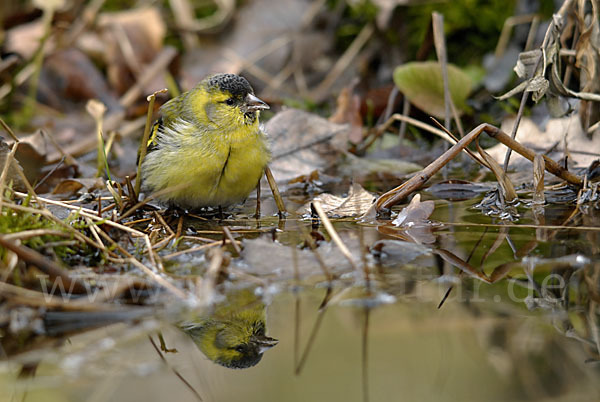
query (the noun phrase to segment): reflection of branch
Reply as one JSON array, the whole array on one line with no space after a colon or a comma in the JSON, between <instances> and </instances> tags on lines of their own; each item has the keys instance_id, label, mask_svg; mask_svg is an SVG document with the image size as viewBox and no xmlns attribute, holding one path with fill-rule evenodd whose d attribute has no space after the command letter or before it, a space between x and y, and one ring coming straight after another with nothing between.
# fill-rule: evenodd
<instances>
[{"instance_id":1,"label":"reflection of branch","mask_svg":"<svg viewBox=\"0 0 600 402\"><path fill-rule=\"evenodd\" d=\"M179 373L177 369L173 367L169 364L159 348L158 347L151 336L148 336L150 342L162 361L182 382L194 395L199 401L204 401L196 389L184 378L182 374Z\"/></svg>"}]
</instances>

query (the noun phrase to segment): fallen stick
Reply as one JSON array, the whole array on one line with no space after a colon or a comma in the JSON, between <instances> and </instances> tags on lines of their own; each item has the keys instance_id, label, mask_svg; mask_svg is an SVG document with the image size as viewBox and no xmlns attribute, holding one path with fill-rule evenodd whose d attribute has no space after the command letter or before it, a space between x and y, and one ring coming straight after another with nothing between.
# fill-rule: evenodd
<instances>
[{"instance_id":1,"label":"fallen stick","mask_svg":"<svg viewBox=\"0 0 600 402\"><path fill-rule=\"evenodd\" d=\"M496 127L486 123L483 123L471 131L434 161L403 184L387 192L379 197L374 204L377 211L388 209L399 203L415 191L419 189L434 175L445 165L456 156L483 132L499 141L524 157L533 162L536 153L532 150L524 146ZM544 155L545 170L575 186L580 187L583 185L582 179L573 174L548 157Z\"/></svg>"}]
</instances>

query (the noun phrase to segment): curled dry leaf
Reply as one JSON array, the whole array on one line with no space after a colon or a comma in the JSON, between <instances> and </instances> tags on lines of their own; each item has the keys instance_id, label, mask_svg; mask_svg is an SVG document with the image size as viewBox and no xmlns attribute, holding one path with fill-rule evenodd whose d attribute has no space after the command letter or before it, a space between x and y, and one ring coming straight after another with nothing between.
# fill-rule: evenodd
<instances>
[{"instance_id":1,"label":"curled dry leaf","mask_svg":"<svg viewBox=\"0 0 600 402\"><path fill-rule=\"evenodd\" d=\"M536 154L533 163L533 186L534 184L533 202L536 204L545 204L544 187L545 163L542 154Z\"/></svg>"},{"instance_id":2,"label":"curled dry leaf","mask_svg":"<svg viewBox=\"0 0 600 402\"><path fill-rule=\"evenodd\" d=\"M327 193L317 196L313 201L319 201L324 211L328 216L337 218L346 217L361 216L369 209L376 198L375 196L367 191L358 183L354 183L350 188L347 197L340 197ZM303 207L305 213L311 214L310 205L311 201Z\"/></svg>"},{"instance_id":3,"label":"curled dry leaf","mask_svg":"<svg viewBox=\"0 0 600 402\"><path fill-rule=\"evenodd\" d=\"M406 227L413 226L420 223L424 223L434 211L435 206L434 202L430 200L421 202L420 194L416 194L407 207L403 208L396 218L391 222L396 226L402 226Z\"/></svg>"},{"instance_id":4,"label":"curled dry leaf","mask_svg":"<svg viewBox=\"0 0 600 402\"><path fill-rule=\"evenodd\" d=\"M78 193L90 193L95 190L99 190L105 187L103 178L97 177L95 178L87 178L67 179L62 181L53 189L52 194L70 195L74 195Z\"/></svg>"},{"instance_id":5,"label":"curled dry leaf","mask_svg":"<svg viewBox=\"0 0 600 402\"><path fill-rule=\"evenodd\" d=\"M380 232L391 236L421 244L430 244L434 243L436 239L432 232L432 225L428 220L429 216L433 213L435 206L434 202L430 200L421 202L420 194L416 194L408 205L404 208L391 223L397 227L382 226L377 228Z\"/></svg>"}]
</instances>

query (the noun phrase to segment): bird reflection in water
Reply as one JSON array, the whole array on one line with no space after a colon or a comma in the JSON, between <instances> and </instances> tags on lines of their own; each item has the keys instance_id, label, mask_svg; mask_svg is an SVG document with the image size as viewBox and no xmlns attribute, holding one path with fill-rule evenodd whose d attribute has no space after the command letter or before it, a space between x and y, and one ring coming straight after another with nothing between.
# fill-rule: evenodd
<instances>
[{"instance_id":1,"label":"bird reflection in water","mask_svg":"<svg viewBox=\"0 0 600 402\"><path fill-rule=\"evenodd\" d=\"M265 351L277 345L279 341L266 335L266 306L260 296L250 289L244 289L227 294L226 299L214 305L211 313L200 318L180 322L177 326L190 336L196 345L206 357L216 363L229 368L239 369L252 367L260 361Z\"/></svg>"}]
</instances>

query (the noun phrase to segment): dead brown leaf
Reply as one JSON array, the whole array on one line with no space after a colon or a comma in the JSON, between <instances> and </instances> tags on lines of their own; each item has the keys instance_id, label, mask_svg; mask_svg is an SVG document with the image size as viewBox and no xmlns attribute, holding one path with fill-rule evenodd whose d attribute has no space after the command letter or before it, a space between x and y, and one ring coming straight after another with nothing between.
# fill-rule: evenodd
<instances>
[{"instance_id":1,"label":"dead brown leaf","mask_svg":"<svg viewBox=\"0 0 600 402\"><path fill-rule=\"evenodd\" d=\"M94 178L81 178L67 179L62 181L53 189L52 194L73 195L84 192L89 193L95 190L104 189L105 185L104 180L99 177Z\"/></svg>"},{"instance_id":2,"label":"dead brown leaf","mask_svg":"<svg viewBox=\"0 0 600 402\"><path fill-rule=\"evenodd\" d=\"M288 181L302 175L309 175L315 170L323 170L336 163L341 152L347 148L348 126L334 124L319 116L295 109L287 109L275 115L265 126L265 130L272 139L272 148L275 152L270 166L276 181Z\"/></svg>"},{"instance_id":3,"label":"dead brown leaf","mask_svg":"<svg viewBox=\"0 0 600 402\"><path fill-rule=\"evenodd\" d=\"M97 68L85 54L77 49L72 48L57 51L46 58L40 77L39 97L46 103L57 109L67 111L73 106L69 101L82 102L94 98L99 99L111 109L116 109L120 107L117 99L111 92L103 76Z\"/></svg>"},{"instance_id":4,"label":"dead brown leaf","mask_svg":"<svg viewBox=\"0 0 600 402\"><path fill-rule=\"evenodd\" d=\"M354 183L350 188L347 197L340 197L327 193L317 196L313 201L319 201L323 209L327 216L337 218L359 216L364 214L372 204L376 197L367 191L358 183ZM310 214L311 210L309 201L303 208L305 212Z\"/></svg>"}]
</instances>

